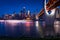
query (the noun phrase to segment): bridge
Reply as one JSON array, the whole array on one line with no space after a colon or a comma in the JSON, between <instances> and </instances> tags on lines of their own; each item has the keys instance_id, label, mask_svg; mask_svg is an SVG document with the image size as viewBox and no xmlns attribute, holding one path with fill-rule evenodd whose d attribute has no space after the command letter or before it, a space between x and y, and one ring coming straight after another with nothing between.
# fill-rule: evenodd
<instances>
[{"instance_id":1,"label":"bridge","mask_svg":"<svg viewBox=\"0 0 60 40\"><path fill-rule=\"evenodd\" d=\"M46 5L47 10L49 11L57 7L58 6L60 6L60 0L49 0L47 4ZM44 8L39 12L41 13L37 14L37 17L39 17L43 15L44 13Z\"/></svg>"}]
</instances>

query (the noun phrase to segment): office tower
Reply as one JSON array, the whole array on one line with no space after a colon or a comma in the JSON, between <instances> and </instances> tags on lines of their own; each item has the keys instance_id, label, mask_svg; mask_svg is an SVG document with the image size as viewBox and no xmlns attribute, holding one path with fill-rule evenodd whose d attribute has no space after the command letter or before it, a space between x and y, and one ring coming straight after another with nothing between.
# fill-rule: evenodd
<instances>
[{"instance_id":1,"label":"office tower","mask_svg":"<svg viewBox=\"0 0 60 40\"><path fill-rule=\"evenodd\" d=\"M6 20L10 19L7 17L10 15L6 14L4 16L5 21Z\"/></svg>"},{"instance_id":2,"label":"office tower","mask_svg":"<svg viewBox=\"0 0 60 40\"><path fill-rule=\"evenodd\" d=\"M22 19L26 19L26 8L24 6L22 10L21 9L21 14L22 16L21 15Z\"/></svg>"},{"instance_id":3,"label":"office tower","mask_svg":"<svg viewBox=\"0 0 60 40\"><path fill-rule=\"evenodd\" d=\"M30 17L30 11L28 9L28 17Z\"/></svg>"},{"instance_id":4,"label":"office tower","mask_svg":"<svg viewBox=\"0 0 60 40\"><path fill-rule=\"evenodd\" d=\"M38 19L36 15L34 14L32 14L32 20L36 20L36 17Z\"/></svg>"},{"instance_id":5,"label":"office tower","mask_svg":"<svg viewBox=\"0 0 60 40\"><path fill-rule=\"evenodd\" d=\"M31 19L30 11L28 10L27 16L26 19L29 20Z\"/></svg>"}]
</instances>

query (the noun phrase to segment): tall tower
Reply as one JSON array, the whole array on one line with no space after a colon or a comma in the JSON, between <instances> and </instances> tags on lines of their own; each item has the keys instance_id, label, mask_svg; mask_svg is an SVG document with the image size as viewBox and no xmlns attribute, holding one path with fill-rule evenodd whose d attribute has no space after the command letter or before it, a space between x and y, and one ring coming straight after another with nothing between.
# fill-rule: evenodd
<instances>
[{"instance_id":1,"label":"tall tower","mask_svg":"<svg viewBox=\"0 0 60 40\"><path fill-rule=\"evenodd\" d=\"M25 13L26 15L26 7L23 7L22 11L24 15Z\"/></svg>"},{"instance_id":2,"label":"tall tower","mask_svg":"<svg viewBox=\"0 0 60 40\"><path fill-rule=\"evenodd\" d=\"M28 15L30 18L30 10L28 10Z\"/></svg>"},{"instance_id":3,"label":"tall tower","mask_svg":"<svg viewBox=\"0 0 60 40\"><path fill-rule=\"evenodd\" d=\"M30 9L29 11L28 9L27 20L28 20L32 19L30 17Z\"/></svg>"},{"instance_id":4,"label":"tall tower","mask_svg":"<svg viewBox=\"0 0 60 40\"><path fill-rule=\"evenodd\" d=\"M24 19L26 18L26 8L24 6L20 12L20 16L22 17L19 18Z\"/></svg>"}]
</instances>

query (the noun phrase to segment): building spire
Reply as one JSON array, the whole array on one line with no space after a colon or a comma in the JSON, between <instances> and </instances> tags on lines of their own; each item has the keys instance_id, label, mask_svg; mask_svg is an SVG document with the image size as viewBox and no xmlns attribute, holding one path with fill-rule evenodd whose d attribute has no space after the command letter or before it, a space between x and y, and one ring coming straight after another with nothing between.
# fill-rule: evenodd
<instances>
[{"instance_id":1,"label":"building spire","mask_svg":"<svg viewBox=\"0 0 60 40\"><path fill-rule=\"evenodd\" d=\"M28 15L30 15L30 10L28 10Z\"/></svg>"}]
</instances>

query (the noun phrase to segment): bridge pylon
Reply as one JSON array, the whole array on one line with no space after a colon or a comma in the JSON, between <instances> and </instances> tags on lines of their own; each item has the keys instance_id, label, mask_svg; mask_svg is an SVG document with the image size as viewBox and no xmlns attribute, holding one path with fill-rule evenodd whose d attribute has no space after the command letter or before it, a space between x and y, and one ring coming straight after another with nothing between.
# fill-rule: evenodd
<instances>
[{"instance_id":1,"label":"bridge pylon","mask_svg":"<svg viewBox=\"0 0 60 40\"><path fill-rule=\"evenodd\" d=\"M39 18L37 14L36 16L36 20L39 20Z\"/></svg>"}]
</instances>

